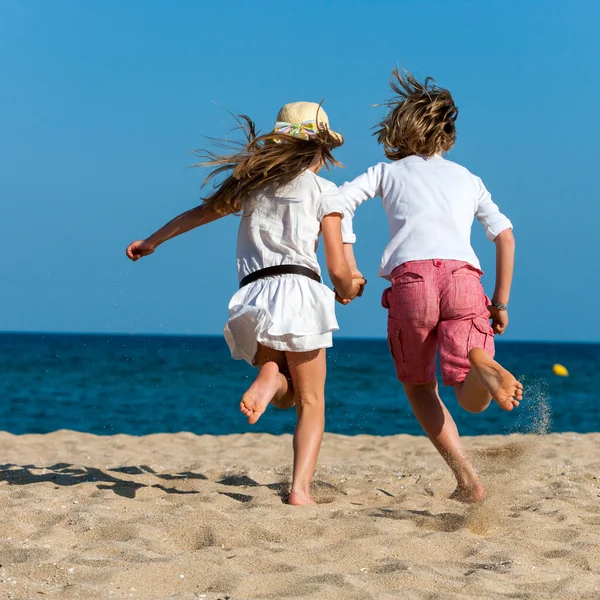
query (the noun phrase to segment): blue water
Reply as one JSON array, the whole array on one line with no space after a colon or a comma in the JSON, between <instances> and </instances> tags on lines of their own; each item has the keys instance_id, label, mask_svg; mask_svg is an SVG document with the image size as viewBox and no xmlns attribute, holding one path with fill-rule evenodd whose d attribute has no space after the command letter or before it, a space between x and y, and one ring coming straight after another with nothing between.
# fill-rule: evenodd
<instances>
[{"instance_id":1,"label":"blue water","mask_svg":"<svg viewBox=\"0 0 600 600\"><path fill-rule=\"evenodd\" d=\"M212 337L168 337L77 335L0 334L0 429L16 433L42 433L64 428L99 434L125 433L139 435L161 432L190 431L199 434L222 434L252 431L276 433L292 432L295 424L295 411L279 411L271 407L255 427L250 427L238 411L239 398L254 376L254 370L241 361L232 361L223 339ZM482 415L470 415L458 407L451 389L442 389L442 395L463 434L468 435L535 431L545 426L548 409L551 413L551 431L600 432L600 408L598 389L600 382L600 344L498 343L497 358L525 382L526 398L517 412L505 413L494 404ZM385 340L336 340L335 347L329 351L326 397L326 430L337 433L390 435L398 433L421 434L395 375ZM570 369L570 378L552 376L551 367L557 361Z\"/></svg>"}]
</instances>

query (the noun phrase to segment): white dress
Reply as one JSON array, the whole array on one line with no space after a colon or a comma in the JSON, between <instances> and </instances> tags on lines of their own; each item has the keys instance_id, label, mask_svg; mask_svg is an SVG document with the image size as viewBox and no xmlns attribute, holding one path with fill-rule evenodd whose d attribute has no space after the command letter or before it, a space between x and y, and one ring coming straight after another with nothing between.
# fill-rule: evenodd
<instances>
[{"instance_id":1,"label":"white dress","mask_svg":"<svg viewBox=\"0 0 600 600\"><path fill-rule=\"evenodd\" d=\"M259 344L281 351L301 352L331 347L333 331L339 329L335 314L335 299L333 291L326 286L305 276L288 274L260 279L241 288L232 298L229 305L229 318L223 331L233 358L246 360L252 365ZM267 267L283 265L298 265L307 267L320 274L316 253L323 216L334 213L343 214L345 201L334 184L307 170L286 186L275 190L269 184L245 203L238 234L237 253L238 280L254 272Z\"/></svg>"}]
</instances>

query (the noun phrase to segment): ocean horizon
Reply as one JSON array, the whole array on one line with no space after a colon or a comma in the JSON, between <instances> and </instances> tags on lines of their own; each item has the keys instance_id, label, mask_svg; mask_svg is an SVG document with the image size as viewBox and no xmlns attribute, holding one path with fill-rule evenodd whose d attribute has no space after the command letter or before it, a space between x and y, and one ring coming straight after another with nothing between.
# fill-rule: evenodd
<instances>
[{"instance_id":1,"label":"ocean horizon","mask_svg":"<svg viewBox=\"0 0 600 600\"><path fill-rule=\"evenodd\" d=\"M232 360L223 337L210 335L2 332L0 336L0 420L0 429L16 434L39 433L67 429L103 435L122 433L134 435L188 431L198 434L224 435L229 433L262 432L277 434L294 432L295 412L270 408L255 426L250 426L238 411L239 399L256 372L244 362ZM468 414L457 405L452 388L441 388L441 394L463 435L600 431L600 411L597 392L600 381L600 344L587 342L498 341L496 358L525 384L525 399L518 409L509 414L494 405L480 415ZM397 381L385 338L350 338L336 336L328 355L328 377L326 389L326 431L350 435L423 434ZM551 372L554 363L564 364L569 370L569 377L557 377Z\"/></svg>"},{"instance_id":2,"label":"ocean horizon","mask_svg":"<svg viewBox=\"0 0 600 600\"><path fill-rule=\"evenodd\" d=\"M143 338L147 337L166 338L209 338L224 339L221 334L184 333L178 332L171 333L157 332L135 332L119 331L115 332L81 331L55 331L33 330L7 330L0 330L0 336L7 335L40 336L81 336L104 337L138 337ZM555 340L507 339L496 336L495 340L495 344L540 344L563 345L585 345L600 346L600 341L580 340ZM343 340L347 341L360 340L386 341L386 336L347 336L338 332L334 332L334 345L336 340Z\"/></svg>"}]
</instances>

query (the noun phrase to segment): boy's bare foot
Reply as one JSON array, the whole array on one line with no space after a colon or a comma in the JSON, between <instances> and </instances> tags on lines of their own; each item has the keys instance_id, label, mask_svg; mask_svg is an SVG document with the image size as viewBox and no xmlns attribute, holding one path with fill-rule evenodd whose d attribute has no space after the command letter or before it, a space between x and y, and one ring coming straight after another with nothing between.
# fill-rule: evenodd
<instances>
[{"instance_id":1,"label":"boy's bare foot","mask_svg":"<svg viewBox=\"0 0 600 600\"><path fill-rule=\"evenodd\" d=\"M318 504L311 498L309 493L298 491L293 490L290 494L288 500L288 504L297 506L314 505Z\"/></svg>"},{"instance_id":2,"label":"boy's bare foot","mask_svg":"<svg viewBox=\"0 0 600 600\"><path fill-rule=\"evenodd\" d=\"M510 372L505 369L497 362L490 357L483 349L476 348L469 351L469 360L480 381L492 397L502 409L509 411L518 406L522 399L523 387Z\"/></svg>"},{"instance_id":3,"label":"boy's bare foot","mask_svg":"<svg viewBox=\"0 0 600 600\"><path fill-rule=\"evenodd\" d=\"M486 493L485 489L481 483L478 482L471 485L458 485L454 492L451 494L450 499L465 503L482 503L486 498Z\"/></svg>"},{"instance_id":4,"label":"boy's bare foot","mask_svg":"<svg viewBox=\"0 0 600 600\"><path fill-rule=\"evenodd\" d=\"M262 367L257 377L248 390L244 393L240 406L241 412L248 417L249 424L255 424L263 413L279 389L279 366L274 362L267 362Z\"/></svg>"}]
</instances>

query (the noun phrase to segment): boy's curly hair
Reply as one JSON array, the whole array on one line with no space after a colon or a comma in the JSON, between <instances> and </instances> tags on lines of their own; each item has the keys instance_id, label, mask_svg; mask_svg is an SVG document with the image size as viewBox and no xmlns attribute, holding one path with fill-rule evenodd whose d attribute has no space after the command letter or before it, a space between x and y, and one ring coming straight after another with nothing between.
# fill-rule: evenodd
<instances>
[{"instance_id":1,"label":"boy's curly hair","mask_svg":"<svg viewBox=\"0 0 600 600\"><path fill-rule=\"evenodd\" d=\"M427 77L422 84L408 72L401 75L396 68L392 74L391 88L397 95L386 103L390 110L379 124L374 133L379 143L383 145L386 156L391 160L399 160L411 155L420 154L431 156L441 151L447 151L454 145L456 138L455 122L458 115L458 109L449 91L436 85L434 79Z\"/></svg>"}]
</instances>

